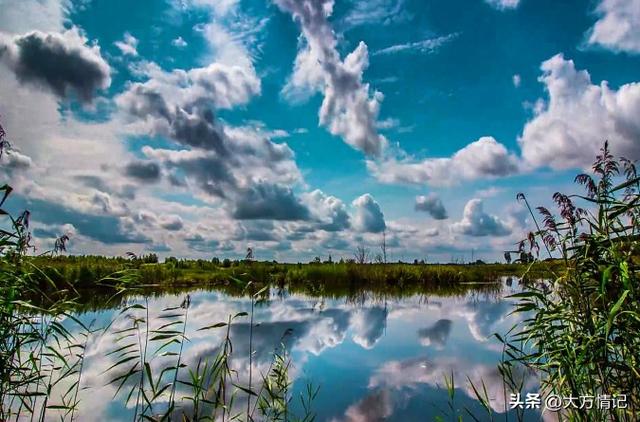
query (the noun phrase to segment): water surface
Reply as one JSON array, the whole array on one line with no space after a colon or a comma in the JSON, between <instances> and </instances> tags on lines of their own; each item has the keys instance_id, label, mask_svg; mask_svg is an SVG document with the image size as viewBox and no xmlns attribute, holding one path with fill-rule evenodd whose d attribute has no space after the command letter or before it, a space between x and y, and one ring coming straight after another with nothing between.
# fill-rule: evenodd
<instances>
[{"instance_id":1,"label":"water surface","mask_svg":"<svg viewBox=\"0 0 640 422\"><path fill-rule=\"evenodd\" d=\"M269 368L274 351L283 343L292 358L291 375L294 396L305 390L308 383L321 389L312 405L319 421L423 421L442 416L444 420L452 420L449 396L445 387L445 377L453 375L456 390L453 407L463 413L466 407L481 420L489 419L477 400L467 378L480 387L483 381L491 400L491 407L495 413L505 413L505 393L497 367L503 348L492 333L506 333L516 321L508 295L520 291L518 280L509 278L500 280L495 286L470 286L467 292L452 295L429 293L400 297L390 297L364 292L353 293L344 297L324 298L272 290L268 301L255 305L252 347L254 353L252 365L254 381ZM125 406L123 394L114 397L116 386L107 384L111 375L104 371L113 364L115 358L106 354L116 346L117 331L131 325L131 318L117 308L80 313L79 319L102 327L115 320L106 334L91 336L87 346L81 393L80 420L120 421L132 419L132 405ZM197 331L202 327L227 320L230 315L251 310L251 298L232 296L216 291L191 291L186 334L190 341L184 345L183 362L192 367L201 359L215 357L225 332L225 328ZM249 317L241 317L230 327L233 350L232 367L238 371L239 382L246 384L249 365ZM128 303L141 303L147 305L152 328L168 321L159 317L163 309L181 305L187 292L149 298L137 297L128 299ZM162 369L162 359L151 362L157 372ZM528 420L539 420L539 415L529 415ZM516 420L510 413L507 420ZM528 388L536 387L529 381ZM296 398L294 407L300 407Z\"/></svg>"}]
</instances>

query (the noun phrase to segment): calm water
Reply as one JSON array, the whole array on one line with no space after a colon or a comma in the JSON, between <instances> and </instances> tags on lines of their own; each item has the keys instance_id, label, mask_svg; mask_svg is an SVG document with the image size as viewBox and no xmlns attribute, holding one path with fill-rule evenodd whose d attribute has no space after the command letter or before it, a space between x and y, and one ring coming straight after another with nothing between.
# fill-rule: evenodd
<instances>
[{"instance_id":1,"label":"calm water","mask_svg":"<svg viewBox=\"0 0 640 422\"><path fill-rule=\"evenodd\" d=\"M487 418L467 381L467 376L479 386L483 380L491 397L494 412L504 413L505 402L502 382L496 368L503 348L491 334L506 332L516 321L509 314L512 306L505 296L519 291L518 281L500 281L500 289L490 293L473 290L459 296L440 296L428 293L402 298L382 298L363 293L354 298L324 299L297 294L271 294L271 300L255 308L253 376L268 369L273 351L283 341L291 355L293 365L290 374L295 392L303 391L309 381L321 389L313 405L319 421L416 421L433 420L438 414L451 421L444 376L453 374L456 386L455 408L468 408L482 420ZM131 325L131 321L117 309L79 314L86 324L95 321L94 326L104 326L116 319L107 334L91 336L88 343L82 383L80 419L106 421L131 420L132 408L124 406L122 396L114 399L115 385L106 385L110 377L104 371L116 361L105 354L115 348L116 331ZM192 291L186 336L191 340L184 347L184 362L191 366L201 358L214 357L225 330L197 331L201 327L227 320L229 315L252 309L249 298L230 297L218 292ZM249 365L249 320L245 316L232 326L231 333L234 348L232 365L245 383ZM168 322L157 318L162 309L180 305L186 294L147 299L152 327ZM159 359L151 364L158 373L163 364ZM539 420L539 416L533 413L526 420ZM144 298L134 298L133 302L146 303ZM532 379L528 384L529 389L536 389ZM496 420L505 420L502 415Z\"/></svg>"}]
</instances>

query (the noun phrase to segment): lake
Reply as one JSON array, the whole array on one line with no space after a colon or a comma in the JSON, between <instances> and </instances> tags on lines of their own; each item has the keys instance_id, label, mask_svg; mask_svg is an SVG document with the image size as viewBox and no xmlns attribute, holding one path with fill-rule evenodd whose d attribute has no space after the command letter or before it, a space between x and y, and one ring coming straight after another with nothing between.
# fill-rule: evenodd
<instances>
[{"instance_id":1,"label":"lake","mask_svg":"<svg viewBox=\"0 0 640 422\"><path fill-rule=\"evenodd\" d=\"M450 404L468 419L467 409L480 420L490 419L475 395L469 379L481 390L483 382L497 420L505 420L504 413L509 404L497 366L502 356L502 346L492 333L506 333L516 322L508 296L521 290L517 278L504 278L493 284L468 285L462 293L425 293L403 297L386 297L366 292L352 292L341 297L322 297L273 289L268 293L269 299L254 305L254 330L251 338L253 387L273 362L273 353L284 345L291 360L289 371L294 413L302 411L298 395L305 392L309 383L319 390L312 406L318 421L398 421L453 420ZM81 382L79 420L119 421L132 419L135 403L124 404L126 393L120 392L114 400L117 385L109 383L113 370L108 370L116 361L116 354L107 355L122 343L134 317L146 318L146 309L130 309L123 313L121 303L118 308L77 313L80 320L95 327L111 325L107 331L89 336ZM182 362L191 368L204 359L214 357L218 352L227 328L198 329L228 320L229 315L251 311L252 302L249 296L233 296L217 291L195 291L159 294L151 298L128 297L127 305L140 304L147 306L151 330L187 315L186 341L182 353ZM229 330L233 348L230 365L238 373L238 382L248 386L250 316L241 316L235 319ZM156 357L150 362L154 373L159 373L170 357ZM453 375L455 387L454 401L450 400L445 380ZM235 408L240 412L246 405L246 394L238 393ZM526 391L536 391L535 377L526 377ZM540 415L532 410L524 420L540 420ZM178 378L186 378L188 369L182 368ZM185 303L188 294L188 306L167 311ZM515 414L509 412L507 420L516 420ZM190 403L177 401L188 409ZM175 397L181 397L183 391L179 389Z\"/></svg>"}]
</instances>

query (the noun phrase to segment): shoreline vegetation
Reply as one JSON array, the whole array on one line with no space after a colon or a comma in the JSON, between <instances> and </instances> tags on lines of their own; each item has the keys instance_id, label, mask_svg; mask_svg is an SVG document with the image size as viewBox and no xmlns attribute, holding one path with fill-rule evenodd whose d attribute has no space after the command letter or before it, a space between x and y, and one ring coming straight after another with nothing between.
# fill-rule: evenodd
<instances>
[{"instance_id":1,"label":"shoreline vegetation","mask_svg":"<svg viewBox=\"0 0 640 422\"><path fill-rule=\"evenodd\" d=\"M382 288L447 287L461 283L475 283L492 282L503 276L523 277L527 279L551 278L563 271L566 262L556 259L525 264L515 263L508 264L494 263L451 264L367 263L342 262L334 263L279 263L271 261L227 260L179 260L170 256L163 262L148 262L150 257L128 258L94 256L59 256L25 257L27 261L42 271L41 277L49 284L76 289L115 286L116 282L112 275L128 271L134 275L126 283L127 287L146 286L168 287L173 286L189 287L230 285L233 280L272 285L276 287L317 286L350 286L354 288L370 288L377 291Z\"/></svg>"},{"instance_id":2,"label":"shoreline vegetation","mask_svg":"<svg viewBox=\"0 0 640 422\"><path fill-rule=\"evenodd\" d=\"M566 264L560 260L550 260L525 264L516 263L506 264L434 264L380 263L360 264L351 262L291 264L242 260L223 263L201 260L177 260L169 258L163 263L148 263L144 257L131 259L94 256L47 256L26 259L40 272L33 278L39 282L38 294L32 299L37 303L43 304L41 292L50 301L73 299L75 311L113 308L130 296L156 296L164 294L186 294L193 290L219 291L231 296L247 296L246 286L250 283L257 289L274 289L281 292L298 293L317 298L343 298L349 301L363 300L365 296L399 298L423 294L433 294L443 296L460 296L472 291L500 292L500 278L515 278L526 284L552 279L564 270Z\"/></svg>"}]
</instances>

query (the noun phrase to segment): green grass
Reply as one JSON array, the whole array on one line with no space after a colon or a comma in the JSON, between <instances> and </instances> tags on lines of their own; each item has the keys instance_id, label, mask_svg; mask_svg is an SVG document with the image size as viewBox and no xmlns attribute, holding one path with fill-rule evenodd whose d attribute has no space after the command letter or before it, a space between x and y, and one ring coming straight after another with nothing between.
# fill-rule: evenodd
<instances>
[{"instance_id":1,"label":"green grass","mask_svg":"<svg viewBox=\"0 0 640 422\"><path fill-rule=\"evenodd\" d=\"M549 277L563 268L563 262L557 260L536 263L532 266L521 264L419 264L393 263L383 264L323 263L287 264L283 263L235 261L227 265L201 260L188 260L160 263L146 263L141 261L94 256L44 256L29 258L32 263L42 268L47 277L62 286L70 285L76 288L97 287L98 281L113 273L127 269L137 269L136 285L190 285L223 284L235 279L280 285L296 286L305 283L313 283L326 286L335 285L370 287L393 285L402 287L419 286L438 287L460 283L491 282L502 276L518 276L526 273L531 278Z\"/></svg>"}]
</instances>

